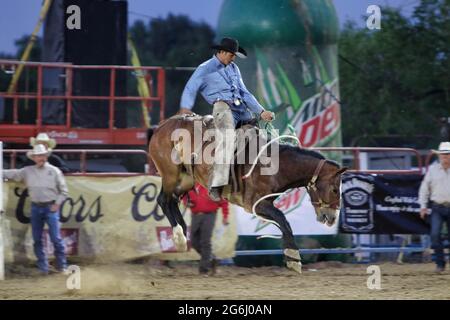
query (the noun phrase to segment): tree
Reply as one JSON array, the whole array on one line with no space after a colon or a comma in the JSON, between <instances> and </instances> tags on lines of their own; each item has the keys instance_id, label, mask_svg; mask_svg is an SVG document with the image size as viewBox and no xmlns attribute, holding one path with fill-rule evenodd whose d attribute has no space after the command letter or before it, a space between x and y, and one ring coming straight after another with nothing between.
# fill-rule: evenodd
<instances>
[{"instance_id":1,"label":"tree","mask_svg":"<svg viewBox=\"0 0 450 320\"><path fill-rule=\"evenodd\" d=\"M24 68L18 81L17 86L21 92L36 92L37 88L37 74L36 69ZM33 123L35 118L36 110L36 106L35 108L36 101L32 99L25 99L19 101L19 121L22 123ZM20 60L25 49L30 39L30 35L25 35L15 41L16 55L11 55L0 52L0 59ZM33 47L30 53L29 60L27 61L41 61L42 51L42 41L40 37L37 37ZM12 73L4 72L0 72L0 92L6 92L11 82L13 75ZM13 100L6 98L4 101L5 110L4 121L12 121L12 106Z\"/></svg>"},{"instance_id":2,"label":"tree","mask_svg":"<svg viewBox=\"0 0 450 320\"><path fill-rule=\"evenodd\" d=\"M25 35L20 38L14 41L16 49L15 55L4 53L0 53L0 59L15 60L20 60L21 57L28 43L30 37L29 35ZM41 61L42 47L42 40L38 36L31 51L29 61ZM0 91L6 92L12 77L13 75L2 72L0 74ZM32 77L28 77L28 86L32 85L32 89L36 87L35 71ZM25 86L25 80L22 76L19 81L19 86Z\"/></svg>"},{"instance_id":3,"label":"tree","mask_svg":"<svg viewBox=\"0 0 450 320\"><path fill-rule=\"evenodd\" d=\"M140 20L136 21L130 28L131 37L135 44L142 64L153 66L162 66L168 68L166 74L166 116L170 116L178 111L181 95L184 87L193 71L178 71L170 70L171 67L196 67L201 63L214 54L210 48L214 40L214 32L208 24L192 22L187 16L181 15L177 16L170 14L165 18L159 18L150 20L147 24ZM202 99L198 99L194 111L199 113L210 112L210 108Z\"/></svg>"},{"instance_id":4,"label":"tree","mask_svg":"<svg viewBox=\"0 0 450 320\"><path fill-rule=\"evenodd\" d=\"M31 51L28 61L38 62L41 61L42 57L42 39L39 37L37 37ZM16 49L17 47L16 56L17 60L20 60L24 51L28 44L30 40L30 35L25 35L20 38L14 41Z\"/></svg>"},{"instance_id":5,"label":"tree","mask_svg":"<svg viewBox=\"0 0 450 320\"><path fill-rule=\"evenodd\" d=\"M407 144L417 146L417 136L430 136L427 147L433 147L440 140L439 133L440 129L439 118L449 116L450 96L450 47L448 40L450 36L450 2L446 0L422 0L409 20L396 9L382 9L382 30L357 29L354 23L350 22L346 24L340 38L339 47L341 60L340 65L340 82L342 106L343 134L345 144L352 144L358 137L389 136L396 135L409 138ZM360 139L357 144L362 145L373 144L373 139Z\"/></svg>"}]
</instances>

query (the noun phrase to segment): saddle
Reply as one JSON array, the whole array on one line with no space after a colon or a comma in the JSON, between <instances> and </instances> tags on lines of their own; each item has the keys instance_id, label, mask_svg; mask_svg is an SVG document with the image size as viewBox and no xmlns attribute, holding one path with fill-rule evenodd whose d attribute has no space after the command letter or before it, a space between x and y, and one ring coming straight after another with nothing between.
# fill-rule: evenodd
<instances>
[{"instance_id":1,"label":"saddle","mask_svg":"<svg viewBox=\"0 0 450 320\"><path fill-rule=\"evenodd\" d=\"M245 174L242 172L242 166L238 165L238 160L240 156L246 149L253 139L258 137L259 129L258 122L255 118L249 121L240 121L235 125L236 133L236 142L234 146L234 160L230 167L229 179L230 183L223 188L222 196L226 198L233 193L237 193L242 190L243 186L241 177ZM202 121L202 131L204 132L210 129L215 129L214 123L214 119L212 115L201 116L196 114L185 114L180 116L185 120L190 121ZM197 146L193 153L194 156L201 154L204 146L207 142L203 142L201 146ZM189 174L193 175L194 166L188 166L192 168L186 168ZM212 165L209 169L212 170ZM197 134L201 134L199 131Z\"/></svg>"}]
</instances>

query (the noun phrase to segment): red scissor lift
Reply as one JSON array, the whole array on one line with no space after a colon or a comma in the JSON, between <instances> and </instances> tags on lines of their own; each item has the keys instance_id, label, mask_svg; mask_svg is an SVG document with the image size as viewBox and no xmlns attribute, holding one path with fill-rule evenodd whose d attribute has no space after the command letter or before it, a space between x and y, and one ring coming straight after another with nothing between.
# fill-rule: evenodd
<instances>
[{"instance_id":1,"label":"red scissor lift","mask_svg":"<svg viewBox=\"0 0 450 320\"><path fill-rule=\"evenodd\" d=\"M45 132L52 138L56 139L60 147L74 147L82 145L89 145L102 148L119 146L145 146L146 142L147 126L143 112L141 118L141 126L130 128L115 128L115 109L117 105L133 102L139 102L139 109L144 104L148 115L155 107L159 107L159 121L164 120L165 90L165 72L162 67L113 66L75 65L68 63L46 63L24 62L5 60L0 60L0 72L12 79L12 75L23 65L21 80L14 90L9 91L4 87L0 88L0 97L3 101L4 108L12 109L12 119L0 122L0 140L15 147L28 146L29 138L41 132ZM76 127L72 125L73 101L107 101L109 107L108 111L109 117L108 126L103 128L90 128ZM109 95L104 95L87 96L74 94L73 74L82 70L109 70ZM118 72L127 72L128 77L132 72L135 78L142 77L148 87L149 97L143 97L137 94L137 89L135 95L116 95L116 77ZM44 124L42 108L45 100L55 100L64 101L65 109L65 122L56 125ZM60 78L65 79L64 93L56 95L44 94L43 87L43 76L46 69L60 70ZM25 103L32 106L36 115L34 123L21 123L19 115L19 106ZM25 82L23 78L30 83L30 73L37 88L30 92L28 86L19 84Z\"/></svg>"}]
</instances>

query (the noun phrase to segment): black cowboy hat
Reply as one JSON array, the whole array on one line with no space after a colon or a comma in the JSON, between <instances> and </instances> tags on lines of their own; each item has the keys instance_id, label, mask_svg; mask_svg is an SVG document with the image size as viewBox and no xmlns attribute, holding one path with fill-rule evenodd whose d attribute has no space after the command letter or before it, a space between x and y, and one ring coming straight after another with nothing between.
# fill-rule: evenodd
<instances>
[{"instance_id":1,"label":"black cowboy hat","mask_svg":"<svg viewBox=\"0 0 450 320\"><path fill-rule=\"evenodd\" d=\"M222 50L230 52L235 54L239 57L241 58L245 58L247 57L247 53L243 48L239 46L238 40L226 37L221 40L220 44L211 46L212 49Z\"/></svg>"}]
</instances>

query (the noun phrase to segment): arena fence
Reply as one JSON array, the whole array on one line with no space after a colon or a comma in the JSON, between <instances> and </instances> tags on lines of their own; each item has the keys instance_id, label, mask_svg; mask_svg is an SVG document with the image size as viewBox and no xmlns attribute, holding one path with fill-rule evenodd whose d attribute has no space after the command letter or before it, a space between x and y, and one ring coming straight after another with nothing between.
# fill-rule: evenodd
<instances>
[{"instance_id":1,"label":"arena fence","mask_svg":"<svg viewBox=\"0 0 450 320\"><path fill-rule=\"evenodd\" d=\"M422 156L417 150L410 148L364 147L319 147L310 149L326 152L334 152L350 154L353 156L352 166L348 172L353 173L380 174L412 174L414 175L421 174L427 169L433 154L428 152L423 162ZM409 245L405 243L401 246L378 246L374 244L366 245L361 245L360 240L360 234L356 234L356 246L349 248L328 248L300 249L299 251L302 255L315 254L353 254L356 256L363 254L382 253L398 253L398 257L397 261L401 262L405 253L420 253L425 251L429 248L421 245ZM363 153L380 153L389 158L389 154L401 153L412 157L416 164L415 169L402 169L398 168L390 169L383 169L361 168L360 160ZM236 251L236 256L282 255L284 250L278 249L271 250L240 250Z\"/></svg>"},{"instance_id":2,"label":"arena fence","mask_svg":"<svg viewBox=\"0 0 450 320\"><path fill-rule=\"evenodd\" d=\"M145 145L147 128L153 123L164 120L165 114L165 70L161 67L131 66L99 65L74 65L70 63L28 62L0 59L0 72L3 71L5 77L14 77L18 69L23 69L23 75L11 92L5 87L0 87L0 101L3 105L5 116L0 127L0 136L5 143L28 144L29 138L41 132L47 132L52 138L57 138L59 145L99 144L108 145L131 145L140 146ZM87 77L91 74L103 74L110 83L103 83L105 92L97 95L82 95L79 81L80 77ZM88 125L84 123L78 123L76 112L81 116L84 109L78 109L80 104L95 109L100 105L105 106L105 117L104 122ZM49 90L45 84L46 79L56 74L59 81L64 81L64 85L56 90ZM62 107L57 113L61 118L56 121L46 119L50 102ZM121 113L127 109L132 109L137 115L141 114L135 123L127 123ZM149 95L138 91L136 83L144 83ZM148 119L150 114L156 119ZM123 85L124 81L130 85Z\"/></svg>"},{"instance_id":3,"label":"arena fence","mask_svg":"<svg viewBox=\"0 0 450 320\"><path fill-rule=\"evenodd\" d=\"M108 154L121 155L138 155L144 158L146 163L147 159L147 153L145 150L135 149L118 150L110 149L91 149L87 150L79 149L58 149L51 152L58 154L74 155L78 157L79 161L79 169L75 172L65 173L66 176L84 176L107 177L129 177L134 176L145 175L148 173L138 172L88 172L88 166L89 156L94 155L104 155ZM4 254L5 239L8 237L2 233L6 230L3 218L4 211L3 202L3 156L8 154L9 160L8 167L12 169L17 167L17 159L19 155L23 155L31 149L7 149L3 150L2 146L2 142L0 142L0 205L0 280L4 280L5 273Z\"/></svg>"},{"instance_id":4,"label":"arena fence","mask_svg":"<svg viewBox=\"0 0 450 320\"><path fill-rule=\"evenodd\" d=\"M128 176L133 176L145 174L144 172L88 172L88 168L87 164L89 160L87 156L94 155L141 155L147 162L147 153L145 150L137 149L126 149L122 150L108 149L58 149L51 152L57 154L78 155L79 167L75 172L64 173L68 176L101 176L114 177L119 176L123 177ZM28 149L5 149L3 153L9 155L9 168L16 168L18 155L24 154L30 150Z\"/></svg>"},{"instance_id":5,"label":"arena fence","mask_svg":"<svg viewBox=\"0 0 450 320\"><path fill-rule=\"evenodd\" d=\"M407 253L422 252L427 248L419 247L357 247L355 248L328 248L306 249L300 249L300 254L347 254L370 253ZM242 250L236 252L236 256L266 255L278 255L283 254L283 250L276 250Z\"/></svg>"},{"instance_id":6,"label":"arena fence","mask_svg":"<svg viewBox=\"0 0 450 320\"><path fill-rule=\"evenodd\" d=\"M331 148L314 148L315 150L333 152L349 152L354 154L354 166L349 172L357 172L375 174L385 174L389 173L400 174L421 174L428 165L431 158L431 153L427 155L424 167L421 156L417 150L408 148L346 148L335 147ZM362 152L381 152L386 153L399 151L414 154L417 158L417 168L410 170L362 170L359 166L359 157ZM357 243L355 247L349 248L327 248L301 249L300 253L304 255L313 254L352 254L389 253L399 253L399 258L405 253L412 253L423 252L428 249L427 247L410 245L396 246L393 247L389 246L361 245L359 241L359 235L356 235L357 239ZM70 149L59 149L52 152L66 154L76 154L80 155L80 171L73 173L69 173L66 175L81 176L126 176L141 175L146 173L124 172L111 172L105 173L87 172L87 167L88 155L93 154L139 154L146 157L148 156L146 150L117 150L95 149L88 150ZM272 250L240 250L236 251L236 256L280 255L284 252L280 249L274 249ZM18 150L4 150L4 153L10 155L10 168L16 167L16 159L18 154L27 152L28 150L16 149ZM0 232L0 278L3 275L2 252L3 245ZM0 197L0 210L2 207L2 197ZM0 160L0 162L3 158L3 153ZM1 164L0 168L4 168Z\"/></svg>"}]
</instances>

